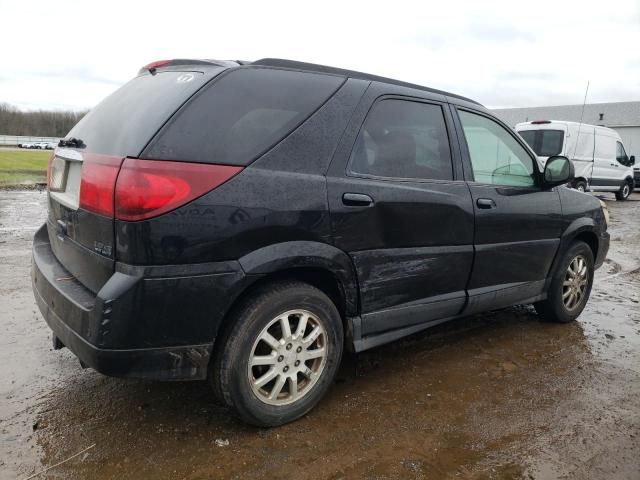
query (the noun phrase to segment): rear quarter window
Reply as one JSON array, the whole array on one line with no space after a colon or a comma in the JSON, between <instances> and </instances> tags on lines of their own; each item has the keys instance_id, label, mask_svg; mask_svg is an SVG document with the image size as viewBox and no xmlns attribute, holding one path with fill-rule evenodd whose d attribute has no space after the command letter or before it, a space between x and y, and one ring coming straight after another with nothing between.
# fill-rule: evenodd
<instances>
[{"instance_id":1,"label":"rear quarter window","mask_svg":"<svg viewBox=\"0 0 640 480\"><path fill-rule=\"evenodd\" d=\"M345 81L344 77L284 70L249 67L234 70L208 85L188 102L166 125L143 153L144 158L238 165L244 166L249 164L291 132L324 103Z\"/></svg>"}]
</instances>

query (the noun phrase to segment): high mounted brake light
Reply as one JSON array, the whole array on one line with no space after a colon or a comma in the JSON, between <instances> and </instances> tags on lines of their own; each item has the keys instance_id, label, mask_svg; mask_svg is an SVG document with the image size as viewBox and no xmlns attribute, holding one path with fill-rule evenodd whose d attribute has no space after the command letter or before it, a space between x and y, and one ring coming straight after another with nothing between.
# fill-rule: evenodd
<instances>
[{"instance_id":1,"label":"high mounted brake light","mask_svg":"<svg viewBox=\"0 0 640 480\"><path fill-rule=\"evenodd\" d=\"M153 74L156 72L156 69L166 65L172 62L172 60L159 60L150 63L142 67L139 72L140 73L147 71Z\"/></svg>"},{"instance_id":2,"label":"high mounted brake light","mask_svg":"<svg viewBox=\"0 0 640 480\"><path fill-rule=\"evenodd\" d=\"M548 120L536 120L534 121L529 122L534 125L541 124L549 124L552 122Z\"/></svg>"}]
</instances>

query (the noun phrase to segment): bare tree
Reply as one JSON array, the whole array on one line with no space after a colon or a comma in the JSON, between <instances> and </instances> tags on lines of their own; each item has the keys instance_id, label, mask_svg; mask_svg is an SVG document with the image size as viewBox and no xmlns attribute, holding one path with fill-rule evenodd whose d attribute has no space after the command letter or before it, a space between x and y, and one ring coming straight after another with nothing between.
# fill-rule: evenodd
<instances>
[{"instance_id":1,"label":"bare tree","mask_svg":"<svg viewBox=\"0 0 640 480\"><path fill-rule=\"evenodd\" d=\"M82 119L87 112L61 111L48 111L44 110L34 111L21 111L16 107L7 103L0 103L0 135L40 136L59 137L64 137L79 120Z\"/></svg>"}]
</instances>

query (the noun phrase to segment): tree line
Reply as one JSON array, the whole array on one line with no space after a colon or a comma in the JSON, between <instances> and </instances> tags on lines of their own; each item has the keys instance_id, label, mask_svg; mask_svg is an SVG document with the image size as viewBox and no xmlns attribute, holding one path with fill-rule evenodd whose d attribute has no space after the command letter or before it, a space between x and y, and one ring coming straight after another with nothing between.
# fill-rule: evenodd
<instances>
[{"instance_id":1,"label":"tree line","mask_svg":"<svg viewBox=\"0 0 640 480\"><path fill-rule=\"evenodd\" d=\"M64 137L71 129L87 112L61 111L48 111L44 110L34 111L22 111L12 105L5 103L0 103L0 135L38 136L49 137Z\"/></svg>"}]
</instances>

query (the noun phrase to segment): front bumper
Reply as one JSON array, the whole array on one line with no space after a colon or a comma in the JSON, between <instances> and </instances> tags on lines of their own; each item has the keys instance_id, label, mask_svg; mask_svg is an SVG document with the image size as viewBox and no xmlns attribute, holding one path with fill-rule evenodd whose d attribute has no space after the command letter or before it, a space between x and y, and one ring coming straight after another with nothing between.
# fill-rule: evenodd
<instances>
[{"instance_id":1,"label":"front bumper","mask_svg":"<svg viewBox=\"0 0 640 480\"><path fill-rule=\"evenodd\" d=\"M640 170L634 170L634 188L636 189L640 189Z\"/></svg>"},{"instance_id":2,"label":"front bumper","mask_svg":"<svg viewBox=\"0 0 640 480\"><path fill-rule=\"evenodd\" d=\"M53 254L45 226L35 234L32 255L32 284L35 298L41 312L54 335L86 365L106 375L163 380L205 379L216 332L237 291L241 290L246 278L237 262L223 262L204 265L141 267L117 264L115 272L96 294L88 290L69 273Z\"/></svg>"},{"instance_id":3,"label":"front bumper","mask_svg":"<svg viewBox=\"0 0 640 480\"><path fill-rule=\"evenodd\" d=\"M596 258L594 260L594 268L597 269L601 267L605 260L609 249L610 241L610 237L609 232L605 231L600 233L599 237L598 246L598 250Z\"/></svg>"}]
</instances>

